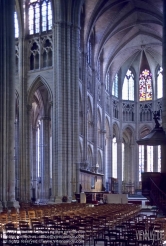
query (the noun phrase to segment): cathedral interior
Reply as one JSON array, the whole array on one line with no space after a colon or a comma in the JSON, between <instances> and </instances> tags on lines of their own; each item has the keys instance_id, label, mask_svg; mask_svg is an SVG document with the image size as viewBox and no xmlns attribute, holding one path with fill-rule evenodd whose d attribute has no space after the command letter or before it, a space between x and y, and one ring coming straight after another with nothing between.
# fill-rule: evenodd
<instances>
[{"instance_id":1,"label":"cathedral interior","mask_svg":"<svg viewBox=\"0 0 166 246\"><path fill-rule=\"evenodd\" d=\"M60 202L63 196L67 196L70 201L80 191L91 192L105 191L115 193L134 194L142 189L141 172L166 172L166 153L164 145L138 145L137 141L151 132L155 126L154 113L157 112L159 125L166 131L166 83L165 79L166 49L166 37L165 33L166 21L166 4L161 0L32 0L0 0L0 146L0 207L19 206L19 202L27 202L32 200L38 202Z\"/></svg>"}]
</instances>

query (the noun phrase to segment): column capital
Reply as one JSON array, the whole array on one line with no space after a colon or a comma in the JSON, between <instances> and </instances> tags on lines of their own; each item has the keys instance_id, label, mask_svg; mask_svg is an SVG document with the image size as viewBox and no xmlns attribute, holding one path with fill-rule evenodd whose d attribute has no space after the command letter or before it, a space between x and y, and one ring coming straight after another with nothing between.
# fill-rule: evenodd
<instances>
[{"instance_id":1,"label":"column capital","mask_svg":"<svg viewBox=\"0 0 166 246\"><path fill-rule=\"evenodd\" d=\"M67 26L68 27L72 27L80 30L81 29L80 26L76 25L73 24L73 23L60 20L59 21L55 21L53 25L53 28L57 26L58 25L62 27Z\"/></svg>"}]
</instances>

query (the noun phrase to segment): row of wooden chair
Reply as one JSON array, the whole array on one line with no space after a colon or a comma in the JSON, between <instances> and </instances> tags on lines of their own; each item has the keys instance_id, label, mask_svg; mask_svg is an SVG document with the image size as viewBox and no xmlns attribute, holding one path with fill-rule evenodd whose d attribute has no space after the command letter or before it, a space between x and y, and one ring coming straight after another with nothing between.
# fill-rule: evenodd
<instances>
[{"instance_id":1,"label":"row of wooden chair","mask_svg":"<svg viewBox=\"0 0 166 246\"><path fill-rule=\"evenodd\" d=\"M140 211L140 207L136 205L126 204L127 205L121 204L107 204L105 205L93 207L88 207L80 205L74 206L75 207L68 205L69 206L64 206L64 210L59 206L50 206L30 208L31 207L24 209L22 208L18 211L8 211L0 213L0 224L2 228L4 224L5 224L9 222L17 223L19 220L24 221L31 221L29 220L35 218L39 219L45 216L50 217L55 215L63 217L66 216L74 217L78 215L82 217L86 217L87 215L95 217L106 215L108 220L112 221L112 223L119 223L124 220L125 220L131 216L132 216Z\"/></svg>"},{"instance_id":2,"label":"row of wooden chair","mask_svg":"<svg viewBox=\"0 0 166 246\"><path fill-rule=\"evenodd\" d=\"M37 241L44 240L48 239L48 243L49 242L54 239L57 245L61 245L62 241L68 245L73 245L74 243L78 243L85 244L87 241L90 244L96 240L102 241L108 245L153 245L162 245L162 240L161 236L154 238L147 238L153 234L147 234L148 230L158 233L158 232L162 233L162 228L161 224L156 224L156 218L154 218L153 223L149 223L148 216L142 214L138 214L126 221L111 228L107 223L106 218L102 217L98 220L95 218L88 216L82 218L78 216L76 218L72 218L69 216L59 217L55 215L52 219L47 217L42 218L42 220L35 219L31 219L31 226L28 222L22 221L19 222L19 226L16 228L14 224L10 223L5 225L5 234L8 242L17 238L18 242L25 240L31 239L35 240L37 237ZM147 228L147 223L150 225Z\"/></svg>"},{"instance_id":3,"label":"row of wooden chair","mask_svg":"<svg viewBox=\"0 0 166 246\"><path fill-rule=\"evenodd\" d=\"M42 206L38 206L22 208L18 211L6 211L0 214L0 222L1 228L6 234L8 238L13 236L11 234L15 232L15 236L23 241L23 234L25 239L31 237L32 234L34 238L38 235L40 239L44 235L50 238L54 233L54 236L60 245L60 238L65 240L66 243L72 240L65 235L76 233L81 240L81 243L90 242L95 239L102 239L109 244L112 245L119 240L125 245L126 242L136 244L138 240L134 240L133 230L138 231L146 231L151 230L155 224L155 230L160 231L164 230L165 223L159 223L158 219L155 215L148 216L139 213L141 208L137 205L129 204L108 204L92 207L86 205L78 204L74 205L66 204L64 205ZM117 230L116 237L114 232L110 230ZM119 232L121 232L121 236L117 237ZM78 242L73 241L73 244Z\"/></svg>"}]
</instances>

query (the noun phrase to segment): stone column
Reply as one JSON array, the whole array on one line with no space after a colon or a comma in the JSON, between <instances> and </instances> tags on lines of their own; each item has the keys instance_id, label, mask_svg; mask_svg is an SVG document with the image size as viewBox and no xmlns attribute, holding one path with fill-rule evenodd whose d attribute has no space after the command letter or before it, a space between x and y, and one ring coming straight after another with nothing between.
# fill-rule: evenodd
<instances>
[{"instance_id":1,"label":"stone column","mask_svg":"<svg viewBox=\"0 0 166 246\"><path fill-rule=\"evenodd\" d=\"M135 152L136 146L136 144L131 144L131 181L134 185L134 190L136 187L135 171L136 167L135 162L136 150Z\"/></svg>"},{"instance_id":2,"label":"stone column","mask_svg":"<svg viewBox=\"0 0 166 246\"><path fill-rule=\"evenodd\" d=\"M43 117L39 120L41 120L41 139L40 143L41 155L41 196L40 198L42 202L48 202L49 198L50 179L50 118L48 117Z\"/></svg>"},{"instance_id":3,"label":"stone column","mask_svg":"<svg viewBox=\"0 0 166 246\"><path fill-rule=\"evenodd\" d=\"M122 140L117 140L117 170L118 186L118 193L120 193L121 195L122 191Z\"/></svg>"},{"instance_id":4,"label":"stone column","mask_svg":"<svg viewBox=\"0 0 166 246\"><path fill-rule=\"evenodd\" d=\"M87 120L88 109L87 104L88 99L87 94L87 76L88 72L87 65L87 53L84 53L82 54L83 58L82 57L83 63L82 65L83 69L83 75L82 80L84 84L84 86L82 88L83 105L83 164L80 166L83 168L87 166L88 165L87 156L87 138L88 140L87 131L88 127Z\"/></svg>"},{"instance_id":5,"label":"stone column","mask_svg":"<svg viewBox=\"0 0 166 246\"><path fill-rule=\"evenodd\" d=\"M23 162L20 162L19 170L20 180L20 200L23 202L30 202L31 200L31 175L30 168L32 164L33 159L32 152L33 135L32 132L32 120L31 122L32 117L32 113L33 113L31 105L26 105L26 111L22 113L24 114L22 116L21 123L25 117L27 121L23 123L24 124L20 126L20 132L23 133L23 131L25 135L24 137L21 133L20 138L20 159L24 158L23 159ZM24 152L24 156L23 154Z\"/></svg>"},{"instance_id":6,"label":"stone column","mask_svg":"<svg viewBox=\"0 0 166 246\"><path fill-rule=\"evenodd\" d=\"M93 157L93 167L96 168L98 153L98 145L99 145L97 137L98 135L97 120L98 120L97 117L97 106L98 100L97 102L98 98L98 85L96 71L93 70L92 76L94 87L94 95L93 108L92 113L93 111L93 124L94 122L93 135L94 148Z\"/></svg>"},{"instance_id":7,"label":"stone column","mask_svg":"<svg viewBox=\"0 0 166 246\"><path fill-rule=\"evenodd\" d=\"M106 96L105 87L105 83L103 83L101 84L102 98L102 103L103 107L102 116L102 143L103 155L102 162L103 170L102 170L104 174L104 175L103 181L104 187L107 179L107 169L106 164L107 166L106 157Z\"/></svg>"},{"instance_id":8,"label":"stone column","mask_svg":"<svg viewBox=\"0 0 166 246\"><path fill-rule=\"evenodd\" d=\"M37 150L38 146L37 139L37 128L35 127L33 128L32 129L32 147L33 145L32 150L32 164L31 169L32 185L31 187L32 191L32 198L37 199L37 180L38 182L37 177Z\"/></svg>"},{"instance_id":9,"label":"stone column","mask_svg":"<svg viewBox=\"0 0 166 246\"><path fill-rule=\"evenodd\" d=\"M19 207L19 203L15 201L15 172L14 149L14 133L15 127L14 123L15 115L15 102L14 104L15 96L15 50L14 27L14 8L15 0L0 0L0 56L0 167L1 171L0 178L0 208L2 205L9 207Z\"/></svg>"},{"instance_id":10,"label":"stone column","mask_svg":"<svg viewBox=\"0 0 166 246\"><path fill-rule=\"evenodd\" d=\"M61 201L61 197L66 194L71 200L73 193L73 183L76 178L76 165L74 164L78 162L78 158L79 134L78 136L79 128L79 93L78 86L79 80L78 73L79 69L78 62L78 38L79 30L77 26L71 25L71 23L62 20L56 22L54 26L53 34L54 38L54 74L53 97L53 122L52 126L53 148L52 152L53 154L52 199L57 202Z\"/></svg>"},{"instance_id":11,"label":"stone column","mask_svg":"<svg viewBox=\"0 0 166 246\"><path fill-rule=\"evenodd\" d=\"M112 173L112 136L110 134L106 134L106 140L107 156L107 161L106 159L107 166L105 168L105 173L106 189L108 191L110 191L111 187L110 188Z\"/></svg>"},{"instance_id":12,"label":"stone column","mask_svg":"<svg viewBox=\"0 0 166 246\"><path fill-rule=\"evenodd\" d=\"M79 184L80 184L78 175L79 167L76 163L80 162L79 161L79 51L78 53L79 41L80 29L77 22L70 27L69 31L71 42L70 47L72 47L71 50L71 54L69 54L68 58L71 63L70 67L68 71L72 70L71 71L71 81L70 83L71 89L71 133L72 131L71 138L72 142L71 143L71 173L71 183L76 182L76 187L76 190L79 191ZM71 194L69 193L72 197L74 194L75 190L73 190L73 187L75 187L75 186L71 186ZM70 176L68 176L69 182L70 180ZM69 45L68 48L69 50ZM72 55L72 60L71 58Z\"/></svg>"},{"instance_id":13,"label":"stone column","mask_svg":"<svg viewBox=\"0 0 166 246\"><path fill-rule=\"evenodd\" d=\"M53 77L54 75L53 81L54 79L53 87L54 85L53 92L53 105L52 132L52 157L53 161L52 166L52 194L51 201L61 201L62 193L62 144L63 146L62 131L63 116L62 107L65 107L64 106L62 102L63 101L62 94L62 85L64 82L64 77L62 80L62 74L64 73L63 68L63 61L64 52L62 48L62 33L61 23L56 22L53 27L53 43L54 47L53 48L54 52L53 57L54 72Z\"/></svg>"},{"instance_id":14,"label":"stone column","mask_svg":"<svg viewBox=\"0 0 166 246\"><path fill-rule=\"evenodd\" d=\"M19 191L19 134L18 136L19 128L19 122L17 117L15 120L15 168L16 178L15 176L16 182L15 184L16 188L16 195L15 193L16 199L19 199L19 194L20 196Z\"/></svg>"},{"instance_id":15,"label":"stone column","mask_svg":"<svg viewBox=\"0 0 166 246\"><path fill-rule=\"evenodd\" d=\"M162 108L162 124L163 128L165 131L166 133L166 1L163 1L163 31L162 52L162 58L163 76L163 91ZM162 145L161 148L161 171L162 173L166 173L166 145Z\"/></svg>"}]
</instances>

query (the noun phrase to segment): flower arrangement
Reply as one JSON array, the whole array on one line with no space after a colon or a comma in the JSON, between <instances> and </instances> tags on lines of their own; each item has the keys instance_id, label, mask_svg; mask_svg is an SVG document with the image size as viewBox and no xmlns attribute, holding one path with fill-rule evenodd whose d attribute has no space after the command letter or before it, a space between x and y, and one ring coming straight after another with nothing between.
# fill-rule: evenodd
<instances>
[{"instance_id":1,"label":"flower arrangement","mask_svg":"<svg viewBox=\"0 0 166 246\"><path fill-rule=\"evenodd\" d=\"M63 196L62 198L62 202L67 202L68 201L68 197L67 196Z\"/></svg>"}]
</instances>

